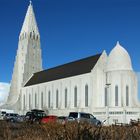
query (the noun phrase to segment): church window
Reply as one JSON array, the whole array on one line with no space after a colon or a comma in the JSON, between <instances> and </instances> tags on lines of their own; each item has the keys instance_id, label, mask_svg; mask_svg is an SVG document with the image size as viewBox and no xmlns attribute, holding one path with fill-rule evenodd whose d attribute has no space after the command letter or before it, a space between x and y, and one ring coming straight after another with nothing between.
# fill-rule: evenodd
<instances>
[{"instance_id":1,"label":"church window","mask_svg":"<svg viewBox=\"0 0 140 140\"><path fill-rule=\"evenodd\" d=\"M85 107L89 106L88 105L88 85L86 85L85 88Z\"/></svg>"},{"instance_id":2,"label":"church window","mask_svg":"<svg viewBox=\"0 0 140 140\"><path fill-rule=\"evenodd\" d=\"M23 100L23 107L25 110L25 95L24 93Z\"/></svg>"},{"instance_id":3,"label":"church window","mask_svg":"<svg viewBox=\"0 0 140 140\"><path fill-rule=\"evenodd\" d=\"M41 94L41 108L43 108L43 103L44 105L43 100L43 91Z\"/></svg>"},{"instance_id":4,"label":"church window","mask_svg":"<svg viewBox=\"0 0 140 140\"><path fill-rule=\"evenodd\" d=\"M29 108L31 108L31 94L29 94Z\"/></svg>"},{"instance_id":5,"label":"church window","mask_svg":"<svg viewBox=\"0 0 140 140\"><path fill-rule=\"evenodd\" d=\"M30 32L30 38L32 38L32 32Z\"/></svg>"},{"instance_id":6,"label":"church window","mask_svg":"<svg viewBox=\"0 0 140 140\"><path fill-rule=\"evenodd\" d=\"M116 84L115 89L115 106L118 106L118 86Z\"/></svg>"},{"instance_id":7,"label":"church window","mask_svg":"<svg viewBox=\"0 0 140 140\"><path fill-rule=\"evenodd\" d=\"M130 87L126 86L126 106L129 106L129 88Z\"/></svg>"},{"instance_id":8,"label":"church window","mask_svg":"<svg viewBox=\"0 0 140 140\"><path fill-rule=\"evenodd\" d=\"M58 108L58 106L59 94L58 90L56 90L56 108Z\"/></svg>"},{"instance_id":9,"label":"church window","mask_svg":"<svg viewBox=\"0 0 140 140\"><path fill-rule=\"evenodd\" d=\"M106 86L105 89L105 106L108 106L108 90Z\"/></svg>"},{"instance_id":10,"label":"church window","mask_svg":"<svg viewBox=\"0 0 140 140\"><path fill-rule=\"evenodd\" d=\"M37 108L37 94L35 92L35 108Z\"/></svg>"},{"instance_id":11,"label":"church window","mask_svg":"<svg viewBox=\"0 0 140 140\"><path fill-rule=\"evenodd\" d=\"M51 100L51 94L49 90L48 95L48 108L52 107L51 106L50 104Z\"/></svg>"},{"instance_id":12,"label":"church window","mask_svg":"<svg viewBox=\"0 0 140 140\"><path fill-rule=\"evenodd\" d=\"M77 87L75 87L74 90L74 107L77 107Z\"/></svg>"},{"instance_id":13,"label":"church window","mask_svg":"<svg viewBox=\"0 0 140 140\"><path fill-rule=\"evenodd\" d=\"M65 109L67 106L67 87L65 90Z\"/></svg>"},{"instance_id":14,"label":"church window","mask_svg":"<svg viewBox=\"0 0 140 140\"><path fill-rule=\"evenodd\" d=\"M36 40L38 40L38 36L37 34Z\"/></svg>"}]
</instances>

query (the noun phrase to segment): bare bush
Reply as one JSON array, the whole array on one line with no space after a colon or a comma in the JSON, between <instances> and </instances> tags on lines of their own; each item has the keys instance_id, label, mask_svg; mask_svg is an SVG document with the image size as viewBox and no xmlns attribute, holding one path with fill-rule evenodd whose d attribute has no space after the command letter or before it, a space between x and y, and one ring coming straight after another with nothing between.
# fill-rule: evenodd
<instances>
[{"instance_id":1,"label":"bare bush","mask_svg":"<svg viewBox=\"0 0 140 140\"><path fill-rule=\"evenodd\" d=\"M0 140L119 140L117 139L126 140L136 140L140 139L140 127L139 125L133 126L132 125L126 126L119 126L115 125L109 126L96 127L92 125L85 123L70 122L64 125L58 123L54 123L40 124L42 125L37 124L17 123L9 123L2 121L0 121Z\"/></svg>"}]
</instances>

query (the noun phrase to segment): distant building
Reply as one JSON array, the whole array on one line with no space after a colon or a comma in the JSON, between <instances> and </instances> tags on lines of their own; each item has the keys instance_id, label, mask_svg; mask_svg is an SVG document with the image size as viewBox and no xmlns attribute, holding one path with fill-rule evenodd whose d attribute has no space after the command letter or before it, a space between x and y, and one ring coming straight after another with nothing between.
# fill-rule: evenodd
<instances>
[{"instance_id":1,"label":"distant building","mask_svg":"<svg viewBox=\"0 0 140 140\"><path fill-rule=\"evenodd\" d=\"M102 120L107 120L106 123L109 124L113 123L118 122L128 123L131 119L136 119L140 118L140 105L138 101L137 92L138 94L137 87L138 88L136 75L132 68L131 59L128 53L118 42L108 56L105 51L99 54L92 56L76 61L72 62L59 66L46 70L41 71L42 69L42 64L40 44L40 37L34 14L32 5L30 2L27 12L23 26L19 38L19 45L16 58L11 85L10 94L7 103L5 107L14 109L21 113L24 113L30 110L35 108L48 110L49 114L62 115L67 115L71 111L75 111L90 112L98 118Z\"/></svg>"}]
</instances>

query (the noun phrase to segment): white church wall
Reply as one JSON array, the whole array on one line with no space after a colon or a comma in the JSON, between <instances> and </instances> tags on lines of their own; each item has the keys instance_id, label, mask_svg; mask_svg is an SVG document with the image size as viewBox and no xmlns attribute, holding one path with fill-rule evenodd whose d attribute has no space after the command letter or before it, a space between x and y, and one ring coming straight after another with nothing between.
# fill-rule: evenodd
<instances>
[{"instance_id":1,"label":"white church wall","mask_svg":"<svg viewBox=\"0 0 140 140\"><path fill-rule=\"evenodd\" d=\"M110 84L108 88L109 90L109 96L108 94L109 100L109 106L112 107L110 106L114 107L115 105L115 86L119 87L118 88L118 106L121 106L121 103L123 98L122 95L123 97L122 91L122 87L121 89L122 85L121 87L122 81L121 80L122 76L120 72L120 75L119 72L112 72L108 73L108 79Z\"/></svg>"},{"instance_id":2,"label":"white church wall","mask_svg":"<svg viewBox=\"0 0 140 140\"><path fill-rule=\"evenodd\" d=\"M69 80L65 80L64 79L63 83L63 85L61 81L62 90L61 88L62 97L61 104L62 104L61 108L64 109L65 109L65 90L67 90L67 108L69 108L71 104L70 105L71 101L70 98L71 100L70 96L71 98L71 81Z\"/></svg>"},{"instance_id":3,"label":"white church wall","mask_svg":"<svg viewBox=\"0 0 140 140\"><path fill-rule=\"evenodd\" d=\"M139 88L138 83L138 78L135 72L132 73L133 79L133 84L131 81L132 85L132 89L133 89L132 93L132 97L133 107L136 106L134 107L139 107L140 106L139 97L139 93L138 86Z\"/></svg>"},{"instance_id":4,"label":"white church wall","mask_svg":"<svg viewBox=\"0 0 140 140\"><path fill-rule=\"evenodd\" d=\"M39 96L38 95L39 101L39 106L36 107L41 108L40 103L41 105L41 96L40 98L41 93L37 92L41 90L41 91L45 92L43 89L47 89L46 90L45 96L46 94L46 105L44 106L48 107L48 99L47 95L50 90L51 96L51 107L49 108L50 112L55 113L55 109L57 114L65 114L66 110L70 110L77 111L75 110L82 111L91 112L93 111L93 107L99 106L102 107L104 106L104 97L105 79L105 75L104 70L105 72L106 57L106 53L104 52L98 61L95 67L92 71L93 72L81 75L71 77L57 80L48 82L46 83L25 87L27 89L32 87L34 91L35 94L36 92ZM88 87L88 107L85 107L85 88L86 84ZM64 96L65 88L67 88L68 96L67 107L65 108L64 104L65 100ZM74 103L74 88L77 87L77 105L75 108ZM59 105L56 109L56 92L58 89L59 99ZM40 90L37 89L38 87Z\"/></svg>"},{"instance_id":5,"label":"white church wall","mask_svg":"<svg viewBox=\"0 0 140 140\"><path fill-rule=\"evenodd\" d=\"M95 107L93 108L100 107L104 107L105 103L104 95L105 91L106 83L106 69L107 55L105 51L104 51L100 57L98 61L92 71L92 86L90 86L94 89L92 89L93 93L92 100L93 101L92 108Z\"/></svg>"},{"instance_id":6,"label":"white church wall","mask_svg":"<svg viewBox=\"0 0 140 140\"><path fill-rule=\"evenodd\" d=\"M44 107L47 107L50 111L52 110L56 110L56 114L58 112L59 115L59 111L61 115L63 109L64 112L65 111L69 109L72 110L70 109L76 110L78 107L78 109L82 108L84 109L89 108L89 107L85 107L85 85L88 85L89 90L88 94L89 92L88 99L89 99L88 103L90 107L90 99L91 92L90 85L91 80L90 78L90 74L91 73L87 74L71 77L63 79L53 81L41 84L31 86L27 87L24 87L22 90L22 94L25 94L27 98L29 97L28 92L31 92L33 88L33 96L35 96L35 92L38 96L36 97L38 98L37 103L37 108L41 109L41 92L42 92L46 95L45 98L44 103L45 101ZM65 88L67 88L68 95L67 108L64 107L64 101L65 103L64 96ZM77 88L77 107L74 107L74 91L75 85ZM51 108L48 108L48 94L49 90L51 94ZM59 105L56 109L56 93L57 89L59 93L59 99L58 103ZM33 101L32 104L35 109L35 101ZM26 104L29 104L29 101L27 100ZM28 106L30 105L25 105ZM27 89L27 93L26 91ZM28 108L27 109L28 111Z\"/></svg>"},{"instance_id":7,"label":"white church wall","mask_svg":"<svg viewBox=\"0 0 140 140\"><path fill-rule=\"evenodd\" d=\"M118 86L118 105L119 107L123 107L127 106L126 103L126 86L128 86L129 94L129 102L128 100L129 105L127 105L133 107L135 103L130 99L133 99L133 94L136 94L134 90L134 85L132 84L136 82L135 81L133 77L134 77L134 75L132 71L113 71L108 73L109 79L109 81L111 85L109 87L109 92L110 90L109 96L110 102L109 100L110 105L109 106L115 107L115 86Z\"/></svg>"},{"instance_id":8,"label":"white church wall","mask_svg":"<svg viewBox=\"0 0 140 140\"><path fill-rule=\"evenodd\" d=\"M65 114L66 116L66 111L67 113L69 109L69 111L71 110L76 111L77 109L83 107L81 108L85 108L84 103L85 102L84 97L84 91L80 89L84 87L82 86L85 85L89 83L89 74L85 74L87 75L81 75L68 78L58 80L50 82L53 83L51 84L56 83L56 85L58 85L57 82L60 83L61 83L62 86L60 90L61 90L61 93L63 96L61 100L61 102L63 105L65 101L64 100L64 88L67 88L68 90L68 107L66 108L64 108L64 106L58 109L54 112L53 110L52 113L56 113L62 115L60 114ZM77 107L74 107L74 88L77 87ZM54 98L53 101L55 102Z\"/></svg>"},{"instance_id":9,"label":"white church wall","mask_svg":"<svg viewBox=\"0 0 140 140\"><path fill-rule=\"evenodd\" d=\"M100 108L95 108L94 113L93 111L93 115L97 117L99 119L104 122L105 125L114 124L115 122L118 123L129 123L131 119L133 120L137 120L139 117L140 116L139 109L138 107L123 107L125 108L121 107L102 107L104 108L98 107Z\"/></svg>"}]
</instances>

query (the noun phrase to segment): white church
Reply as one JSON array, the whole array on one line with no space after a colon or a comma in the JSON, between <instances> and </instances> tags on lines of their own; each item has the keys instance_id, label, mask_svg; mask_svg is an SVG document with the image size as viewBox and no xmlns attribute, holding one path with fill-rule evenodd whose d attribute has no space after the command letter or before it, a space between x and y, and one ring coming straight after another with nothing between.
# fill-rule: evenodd
<instances>
[{"instance_id":1,"label":"white church","mask_svg":"<svg viewBox=\"0 0 140 140\"><path fill-rule=\"evenodd\" d=\"M140 104L138 100L138 85L137 78L136 74L132 68L131 59L127 51L117 42L116 46L112 50L108 56L105 51L101 53L79 60L55 67L47 70L43 70L42 65L42 60L40 42L40 36L35 17L33 9L32 3L30 3L25 18L19 37L19 40L17 54L15 60L9 95L7 102L2 108L13 109L20 114L24 114L28 111L32 109L41 109L48 110L48 114L63 115L68 115L70 111L88 112L92 114L101 120L107 120L106 123L111 124L116 122L123 123L129 123L130 119L136 119L140 118Z\"/></svg>"}]
</instances>

